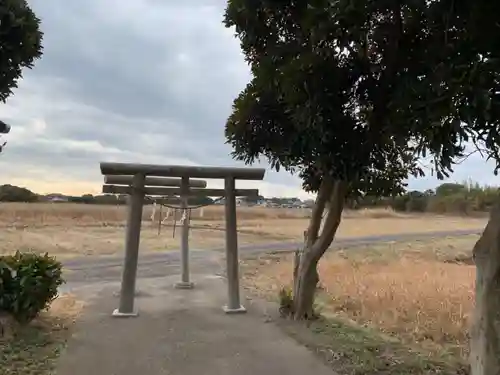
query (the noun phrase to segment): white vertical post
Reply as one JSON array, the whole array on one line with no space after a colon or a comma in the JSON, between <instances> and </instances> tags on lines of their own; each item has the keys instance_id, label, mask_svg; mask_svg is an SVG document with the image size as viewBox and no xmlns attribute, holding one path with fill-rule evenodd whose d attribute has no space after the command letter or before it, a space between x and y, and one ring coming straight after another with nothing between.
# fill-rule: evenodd
<instances>
[{"instance_id":1,"label":"white vertical post","mask_svg":"<svg viewBox=\"0 0 500 375\"><path fill-rule=\"evenodd\" d=\"M120 295L119 308L113 311L113 316L118 317L124 317L137 316L134 306L135 290L141 228L142 215L144 199L144 186L145 176L142 174L138 174L133 177L133 181L132 185L133 189L131 194L128 198L128 214L125 245L125 254Z\"/></svg>"},{"instance_id":2,"label":"white vertical post","mask_svg":"<svg viewBox=\"0 0 500 375\"><path fill-rule=\"evenodd\" d=\"M166 212L165 216L162 221L162 224L167 222L170 216L171 212L171 208L169 207L168 206Z\"/></svg>"},{"instance_id":3,"label":"white vertical post","mask_svg":"<svg viewBox=\"0 0 500 375\"><path fill-rule=\"evenodd\" d=\"M155 221L156 211L156 201L153 201L152 209L151 220L152 221L154 222Z\"/></svg>"},{"instance_id":4,"label":"white vertical post","mask_svg":"<svg viewBox=\"0 0 500 375\"><path fill-rule=\"evenodd\" d=\"M239 275L238 244L237 237L237 215L236 208L235 185L235 179L230 177L225 179L225 209L226 231L226 257L227 271L228 293L228 304L223 308L226 313L243 313L247 310L240 304Z\"/></svg>"},{"instance_id":5,"label":"white vertical post","mask_svg":"<svg viewBox=\"0 0 500 375\"><path fill-rule=\"evenodd\" d=\"M181 248L181 281L174 286L179 289L192 289L195 285L190 281L189 268L189 216L187 212L188 208L189 180L187 177L182 177L181 184L181 208L183 213L181 221L182 223Z\"/></svg>"}]
</instances>

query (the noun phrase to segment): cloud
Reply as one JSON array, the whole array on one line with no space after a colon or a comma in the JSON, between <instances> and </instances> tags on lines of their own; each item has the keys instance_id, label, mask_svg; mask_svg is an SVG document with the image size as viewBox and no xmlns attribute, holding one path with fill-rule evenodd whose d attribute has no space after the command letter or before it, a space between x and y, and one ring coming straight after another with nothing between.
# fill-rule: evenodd
<instances>
[{"instance_id":1,"label":"cloud","mask_svg":"<svg viewBox=\"0 0 500 375\"><path fill-rule=\"evenodd\" d=\"M498 177L494 175L495 163L492 159L487 161L477 152L473 152L468 158L454 166L454 170L450 177L441 181L427 169L427 178L412 179L409 184L410 188L418 190L424 190L429 188L433 188L438 185L445 182L455 182L460 183L469 182L478 183L482 185L493 186L498 186L499 182ZM472 147L469 151L473 151Z\"/></svg>"},{"instance_id":2,"label":"cloud","mask_svg":"<svg viewBox=\"0 0 500 375\"><path fill-rule=\"evenodd\" d=\"M44 33L44 56L31 71L25 72L25 78L16 93L3 108L2 116L13 125L8 145L0 160L2 182L26 185L38 191L64 191L78 193L89 190L98 191L102 179L97 165L101 160L166 164L237 165L229 156L230 148L224 142L223 125L231 109L232 100L249 80L249 74L231 30L225 29L221 23L224 1L201 0L184 3L140 0L131 2L113 0L101 1L52 1L34 0L30 3L41 19ZM283 173L268 173L266 181L257 185L265 195L305 195L300 189L300 180Z\"/></svg>"},{"instance_id":3,"label":"cloud","mask_svg":"<svg viewBox=\"0 0 500 375\"><path fill-rule=\"evenodd\" d=\"M230 159L230 146L225 144L223 129L233 100L249 80L250 75L232 31L221 25L225 0L194 0L183 2L171 0L72 0L31 0L30 4L41 19L44 33L44 55L32 71L26 71L19 88L2 108L1 115L12 127L7 146L0 158L0 183L20 184L41 192L63 191L69 193L98 192L102 181L98 166L99 160L164 164L215 165L242 165ZM264 183L242 183L238 186L258 187L266 196L310 196L301 190L299 179L284 172L278 173L268 171ZM478 181L493 181L488 169L481 166L479 161L475 160L460 169L459 177L473 170ZM419 180L414 186L426 186L436 184L430 180ZM211 186L221 185L215 182Z\"/></svg>"}]
</instances>

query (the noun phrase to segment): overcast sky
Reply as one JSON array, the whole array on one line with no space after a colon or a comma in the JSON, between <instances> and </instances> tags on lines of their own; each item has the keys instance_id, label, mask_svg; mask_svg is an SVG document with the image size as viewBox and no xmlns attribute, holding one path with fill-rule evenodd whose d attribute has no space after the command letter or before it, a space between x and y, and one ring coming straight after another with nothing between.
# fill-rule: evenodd
<instances>
[{"instance_id":1,"label":"overcast sky","mask_svg":"<svg viewBox=\"0 0 500 375\"><path fill-rule=\"evenodd\" d=\"M102 179L98 165L99 161L111 161L168 164L214 165L233 166L239 164L231 160L229 146L224 144L224 123L231 110L232 101L251 78L232 30L225 29L222 22L225 0L50 0L28 0L41 20L44 37L44 55L32 71L25 71L25 78L6 105L0 105L0 117L12 125L12 132L6 137L8 145L0 157L0 184L7 183L25 186L39 193L62 192L71 194L98 193ZM307 196L300 188L300 180L285 173L275 173L268 171L264 183L239 183L239 187L258 187L265 196ZM452 180L461 181L470 178L483 184L497 184L490 165L476 155L457 168ZM437 181L430 177L410 183L413 188L423 189L436 186ZM213 182L209 186L220 187L221 183Z\"/></svg>"}]
</instances>

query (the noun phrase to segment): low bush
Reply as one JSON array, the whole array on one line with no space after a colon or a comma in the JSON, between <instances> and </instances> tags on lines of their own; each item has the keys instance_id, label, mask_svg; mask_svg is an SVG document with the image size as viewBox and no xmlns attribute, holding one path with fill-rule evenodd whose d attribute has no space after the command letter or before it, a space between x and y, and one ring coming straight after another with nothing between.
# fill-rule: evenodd
<instances>
[{"instance_id":1,"label":"low bush","mask_svg":"<svg viewBox=\"0 0 500 375\"><path fill-rule=\"evenodd\" d=\"M18 252L13 255L0 257L0 311L10 315L21 324L28 323L38 316L39 313L49 307L51 302L57 297L58 291L58 287L64 283L62 276L62 265L54 258L47 255L49 254L42 255L26 252Z\"/></svg>"},{"instance_id":2,"label":"low bush","mask_svg":"<svg viewBox=\"0 0 500 375\"><path fill-rule=\"evenodd\" d=\"M279 292L279 308L280 316L284 318L289 317L293 315L293 294L291 288L281 288Z\"/></svg>"},{"instance_id":3,"label":"low bush","mask_svg":"<svg viewBox=\"0 0 500 375\"><path fill-rule=\"evenodd\" d=\"M282 287L279 292L278 296L279 306L279 313L282 318L289 318L293 317L294 313L294 305L293 292L290 287ZM315 301L313 307L312 315L306 319L311 320L315 320L319 318L320 314L319 307ZM317 290L322 290L322 286L317 285Z\"/></svg>"}]
</instances>

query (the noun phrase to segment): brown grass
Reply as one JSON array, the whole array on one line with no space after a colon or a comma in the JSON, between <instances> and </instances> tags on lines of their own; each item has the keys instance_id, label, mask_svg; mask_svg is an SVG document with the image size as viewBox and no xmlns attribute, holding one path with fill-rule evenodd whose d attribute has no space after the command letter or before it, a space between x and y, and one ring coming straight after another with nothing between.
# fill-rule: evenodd
<instances>
[{"instance_id":1,"label":"brown grass","mask_svg":"<svg viewBox=\"0 0 500 375\"><path fill-rule=\"evenodd\" d=\"M91 205L67 203L34 203L30 204L20 203L9 203L1 202L0 207L0 225L6 225L10 226L17 225L61 225L65 223L73 225L111 225L125 222L127 213L127 206L97 205ZM304 218L309 216L311 210L303 209L291 209L256 207L238 207L238 216L239 220L266 219ZM192 216L194 220L209 221L222 221L224 217L224 206L213 205L203 208L203 217L201 217L201 209L192 209ZM144 205L143 220L149 220L153 209L152 205ZM163 208L163 216L168 208ZM159 207L156 214L159 215Z\"/></svg>"},{"instance_id":2,"label":"brown grass","mask_svg":"<svg viewBox=\"0 0 500 375\"><path fill-rule=\"evenodd\" d=\"M0 254L8 254L20 250L30 251L42 254L47 252L59 259L78 256L109 256L118 254L123 251L125 231L125 227L98 227L90 226L86 227L46 226L47 227L9 228L2 229L2 241L0 241ZM175 236L172 227L162 227L160 235L156 226L147 225L142 228L140 250L142 252L152 252L178 250L180 246L180 228L176 227ZM216 229L197 228L190 231L190 248L195 250L200 249L215 249L224 248L225 231ZM268 233L239 233L239 244L245 245L274 242L283 239Z\"/></svg>"},{"instance_id":3,"label":"brown grass","mask_svg":"<svg viewBox=\"0 0 500 375\"><path fill-rule=\"evenodd\" d=\"M91 205L67 203L18 203L0 202L0 226L36 226L59 225L83 226L92 225L101 226L122 224L126 221L127 210L126 206L98 205ZM311 211L306 209L270 208L264 207L237 207L239 222L266 220L294 220L302 221L309 218ZM343 216L345 221L363 219L420 219L424 217L440 217L433 215L425 215L405 214L396 212L391 209L377 208L375 209L365 209L353 211L346 210ZM201 216L201 209L192 209L192 220L196 222L224 222L224 206L215 205L203 208L203 216ZM143 212L143 221L149 221L153 210L152 205L145 205ZM469 221L478 222L484 222L484 219L460 218L453 219L463 222ZM440 216L444 220L449 220L449 216ZM163 216L165 216L167 208L163 208ZM159 208L156 213L159 215Z\"/></svg>"},{"instance_id":4,"label":"brown grass","mask_svg":"<svg viewBox=\"0 0 500 375\"><path fill-rule=\"evenodd\" d=\"M347 260L323 264L321 268L325 290L328 296L328 305L336 311L341 312L361 323L367 323L381 328L387 332L402 335L420 342L429 340L437 344L465 344L468 320L473 305L474 267L403 258L385 265L361 264L354 268ZM339 272L341 268L346 268L345 272Z\"/></svg>"},{"instance_id":5,"label":"brown grass","mask_svg":"<svg viewBox=\"0 0 500 375\"><path fill-rule=\"evenodd\" d=\"M25 204L17 203L0 203L0 227L2 231L2 240L0 244L0 254L10 253L19 250L28 250L40 253L48 252L59 257L72 257L82 255L113 255L121 252L123 248L126 206L113 206L55 203L46 203ZM474 229L483 228L486 219L425 215L407 215L384 209L346 211L338 234L340 238L388 234L430 232L438 230ZM309 210L254 207L238 207L239 245L245 245L284 241L301 241L303 232L308 224ZM190 244L193 249L224 248L224 212L221 206L204 207L204 217L199 217L199 210L192 213L192 229L190 233ZM147 206L144 211L141 241L141 252L152 251L178 250L180 241L178 228L173 238L173 218L169 219L158 236L158 222L150 222L151 206Z\"/></svg>"},{"instance_id":6,"label":"brown grass","mask_svg":"<svg viewBox=\"0 0 500 375\"><path fill-rule=\"evenodd\" d=\"M361 325L375 327L383 332L397 337L409 344L417 343L434 353L446 349L463 358L467 351L468 322L473 306L475 267L460 263L456 259L467 260L478 236L465 236L454 238L445 238L409 243L394 243L329 253L320 262L319 268L322 290L317 300L323 312L351 320ZM291 285L291 256L265 257L247 264L245 277L247 286L263 296L276 296L280 287Z\"/></svg>"},{"instance_id":7,"label":"brown grass","mask_svg":"<svg viewBox=\"0 0 500 375\"><path fill-rule=\"evenodd\" d=\"M424 233L440 231L469 230L475 230L482 229L486 223L486 219L427 215L414 216L406 215L402 215L399 217L375 218L367 216L351 216L349 212L343 219L340 225L337 236L339 238L344 238L370 236L387 234L385 235L391 235L409 233ZM248 232L270 233L278 237L287 238L297 241L301 241L303 237L303 232L307 227L308 223L308 219L283 219L279 220L252 220L240 221L238 226L240 230Z\"/></svg>"}]
</instances>

